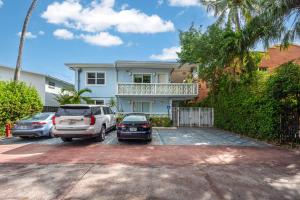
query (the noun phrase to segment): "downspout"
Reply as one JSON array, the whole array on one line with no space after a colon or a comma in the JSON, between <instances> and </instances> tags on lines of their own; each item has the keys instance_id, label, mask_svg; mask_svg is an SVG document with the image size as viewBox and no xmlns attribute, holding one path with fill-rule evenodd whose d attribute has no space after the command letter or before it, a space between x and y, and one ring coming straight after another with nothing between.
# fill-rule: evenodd
<instances>
[{"instance_id":1,"label":"downspout","mask_svg":"<svg viewBox=\"0 0 300 200\"><path fill-rule=\"evenodd\" d=\"M114 65L116 72L116 81L117 87L116 92L117 106L117 111L119 111L121 106L120 105L119 97L117 96L118 90L118 72L117 65L117 61L115 61Z\"/></svg>"},{"instance_id":2,"label":"downspout","mask_svg":"<svg viewBox=\"0 0 300 200\"><path fill-rule=\"evenodd\" d=\"M76 79L77 84L77 88L76 88L78 92L80 89L80 76L81 68L77 68L76 70L77 76L76 75L77 81Z\"/></svg>"}]
</instances>

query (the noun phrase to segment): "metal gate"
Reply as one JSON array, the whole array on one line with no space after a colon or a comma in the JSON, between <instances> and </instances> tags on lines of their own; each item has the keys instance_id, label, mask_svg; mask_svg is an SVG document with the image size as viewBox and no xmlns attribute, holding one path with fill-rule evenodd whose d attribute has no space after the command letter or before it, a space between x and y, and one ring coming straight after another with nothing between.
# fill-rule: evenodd
<instances>
[{"instance_id":1,"label":"metal gate","mask_svg":"<svg viewBox=\"0 0 300 200\"><path fill-rule=\"evenodd\" d=\"M177 127L181 126L198 127L213 127L214 123L214 112L213 108L190 107L175 107L173 108L172 109L172 114L173 126L177 126Z\"/></svg>"}]
</instances>

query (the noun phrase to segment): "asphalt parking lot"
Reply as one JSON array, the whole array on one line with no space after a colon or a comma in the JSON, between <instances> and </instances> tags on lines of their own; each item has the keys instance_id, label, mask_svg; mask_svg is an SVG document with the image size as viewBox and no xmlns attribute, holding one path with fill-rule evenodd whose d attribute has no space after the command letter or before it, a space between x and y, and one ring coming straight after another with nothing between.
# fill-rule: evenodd
<instances>
[{"instance_id":1,"label":"asphalt parking lot","mask_svg":"<svg viewBox=\"0 0 300 200\"><path fill-rule=\"evenodd\" d=\"M252 139L244 137L231 133L230 132L212 128L180 128L176 129L153 129L153 137L152 142L134 141L125 141L119 142L116 135L116 131L109 132L104 142L98 144L115 145L147 145L181 145L218 146L242 146L249 147L253 146L260 147L267 146L267 144L262 142L256 141ZM43 144L64 144L59 138L36 138L28 139L13 138L9 139L1 140L0 144L22 144L26 143ZM86 143L93 142L93 139L76 139L71 143Z\"/></svg>"}]
</instances>

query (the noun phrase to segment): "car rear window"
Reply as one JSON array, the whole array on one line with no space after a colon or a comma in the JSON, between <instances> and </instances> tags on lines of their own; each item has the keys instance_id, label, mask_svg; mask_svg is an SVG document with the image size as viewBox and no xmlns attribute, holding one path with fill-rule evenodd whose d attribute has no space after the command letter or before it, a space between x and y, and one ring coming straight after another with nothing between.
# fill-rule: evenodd
<instances>
[{"instance_id":1,"label":"car rear window","mask_svg":"<svg viewBox=\"0 0 300 200\"><path fill-rule=\"evenodd\" d=\"M91 108L83 107L63 107L59 108L56 114L56 116L82 116L91 115Z\"/></svg>"},{"instance_id":2,"label":"car rear window","mask_svg":"<svg viewBox=\"0 0 300 200\"><path fill-rule=\"evenodd\" d=\"M122 120L127 122L131 122L136 121L134 122L139 121L137 122L141 121L143 122L147 121L147 120L146 116L140 115L129 115L131 116L127 116Z\"/></svg>"},{"instance_id":3,"label":"car rear window","mask_svg":"<svg viewBox=\"0 0 300 200\"><path fill-rule=\"evenodd\" d=\"M48 113L40 113L36 114L32 116L25 118L25 120L45 120L51 115Z\"/></svg>"}]
</instances>

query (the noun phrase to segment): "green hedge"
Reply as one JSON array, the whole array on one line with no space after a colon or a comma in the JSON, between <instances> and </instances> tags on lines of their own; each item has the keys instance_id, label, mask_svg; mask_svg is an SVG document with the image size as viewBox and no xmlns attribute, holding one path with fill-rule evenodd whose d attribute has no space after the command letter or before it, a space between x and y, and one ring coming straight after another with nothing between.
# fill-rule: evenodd
<instances>
[{"instance_id":1,"label":"green hedge","mask_svg":"<svg viewBox=\"0 0 300 200\"><path fill-rule=\"evenodd\" d=\"M26 116L42 111L43 106L40 98L38 93L36 89L32 87L28 87L25 83L20 82L14 83L16 82L6 82L0 81L0 126L2 130L7 122L13 123L18 120Z\"/></svg>"},{"instance_id":2,"label":"green hedge","mask_svg":"<svg viewBox=\"0 0 300 200\"><path fill-rule=\"evenodd\" d=\"M280 115L289 111L299 112L300 108L300 66L291 62L281 65L275 72L271 74L259 72L255 73L251 80L238 82L229 93L228 90L228 81L221 82L221 86L219 92L214 96L211 95L197 106L205 106L214 107L215 111L215 126L219 128L232 131L256 138L261 139L278 141L279 137Z\"/></svg>"},{"instance_id":3,"label":"green hedge","mask_svg":"<svg viewBox=\"0 0 300 200\"><path fill-rule=\"evenodd\" d=\"M170 127L172 126L172 122L171 119L170 119L167 117L157 117L153 116L151 117L150 118L150 119L152 127ZM117 123L121 122L123 118L123 116L118 116L117 119Z\"/></svg>"}]
</instances>

